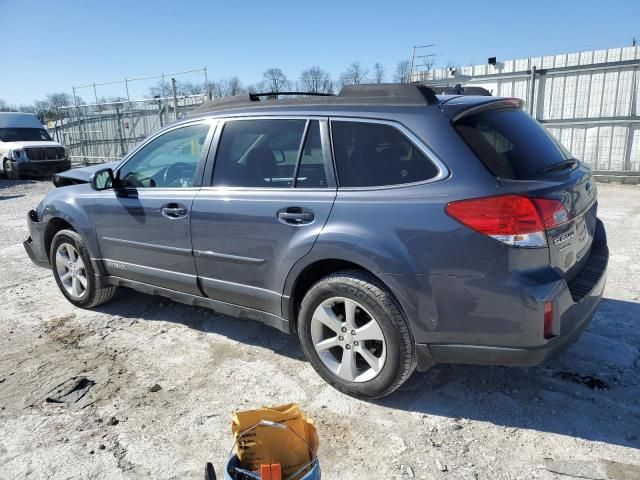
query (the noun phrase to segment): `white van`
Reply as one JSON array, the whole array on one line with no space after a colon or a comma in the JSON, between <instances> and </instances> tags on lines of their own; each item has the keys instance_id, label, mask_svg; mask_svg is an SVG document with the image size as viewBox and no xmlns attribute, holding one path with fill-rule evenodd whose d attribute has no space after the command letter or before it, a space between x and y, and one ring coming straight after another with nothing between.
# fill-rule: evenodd
<instances>
[{"instance_id":1,"label":"white van","mask_svg":"<svg viewBox=\"0 0 640 480\"><path fill-rule=\"evenodd\" d=\"M17 179L26 174L39 175L52 174L71 169L70 161L67 157L64 147L59 143L53 141L44 127L35 115L26 113L8 112L0 112L0 158L3 170L8 179Z\"/></svg>"}]
</instances>

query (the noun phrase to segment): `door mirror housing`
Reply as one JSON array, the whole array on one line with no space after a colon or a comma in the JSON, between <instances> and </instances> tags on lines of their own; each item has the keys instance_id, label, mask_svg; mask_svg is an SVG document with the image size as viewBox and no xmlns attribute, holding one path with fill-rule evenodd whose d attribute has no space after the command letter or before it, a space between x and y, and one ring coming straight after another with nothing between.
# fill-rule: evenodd
<instances>
[{"instance_id":1,"label":"door mirror housing","mask_svg":"<svg viewBox=\"0 0 640 480\"><path fill-rule=\"evenodd\" d=\"M93 190L100 191L110 189L115 187L114 173L111 168L105 168L95 172L90 179L90 185Z\"/></svg>"}]
</instances>

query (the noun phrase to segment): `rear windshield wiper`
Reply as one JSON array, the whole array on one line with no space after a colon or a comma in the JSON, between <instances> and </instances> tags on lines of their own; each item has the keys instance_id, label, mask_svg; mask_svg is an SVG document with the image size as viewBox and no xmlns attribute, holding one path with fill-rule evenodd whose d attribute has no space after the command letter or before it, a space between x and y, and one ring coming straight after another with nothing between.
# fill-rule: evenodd
<instances>
[{"instance_id":1,"label":"rear windshield wiper","mask_svg":"<svg viewBox=\"0 0 640 480\"><path fill-rule=\"evenodd\" d=\"M571 169L579 162L575 159L568 159L563 161L556 163L546 167L537 173L546 173L552 171L561 170L567 168Z\"/></svg>"}]
</instances>

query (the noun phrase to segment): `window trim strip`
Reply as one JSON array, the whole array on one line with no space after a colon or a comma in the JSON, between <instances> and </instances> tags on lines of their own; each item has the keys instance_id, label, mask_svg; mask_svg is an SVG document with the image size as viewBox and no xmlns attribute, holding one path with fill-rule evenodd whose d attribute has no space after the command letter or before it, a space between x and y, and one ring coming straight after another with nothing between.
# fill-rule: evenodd
<instances>
[{"instance_id":1,"label":"window trim strip","mask_svg":"<svg viewBox=\"0 0 640 480\"><path fill-rule=\"evenodd\" d=\"M292 183L290 188L296 188L297 184L300 165L308 134L310 128L311 120L307 119L304 130L302 135L295 166L292 177Z\"/></svg>"}]
</instances>

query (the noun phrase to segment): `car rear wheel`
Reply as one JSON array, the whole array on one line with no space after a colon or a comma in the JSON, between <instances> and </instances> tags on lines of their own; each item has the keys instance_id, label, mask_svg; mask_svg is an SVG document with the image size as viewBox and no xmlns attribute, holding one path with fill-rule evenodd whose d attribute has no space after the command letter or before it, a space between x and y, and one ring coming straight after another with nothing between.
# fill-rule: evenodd
<instances>
[{"instance_id":1,"label":"car rear wheel","mask_svg":"<svg viewBox=\"0 0 640 480\"><path fill-rule=\"evenodd\" d=\"M364 398L378 398L390 394L406 381L415 368L416 360L414 343L407 323L393 297L374 277L359 271L342 271L326 277L311 287L302 301L298 323L299 336L305 354L316 371L330 384L342 392L352 396Z\"/></svg>"},{"instance_id":2,"label":"car rear wheel","mask_svg":"<svg viewBox=\"0 0 640 480\"><path fill-rule=\"evenodd\" d=\"M117 287L112 286L106 287L99 287L98 276L92 266L89 255L82 238L77 232L70 230L61 230L53 238L50 251L50 260L55 280L64 296L74 305L83 308L91 308L109 301L115 294Z\"/></svg>"}]
</instances>

